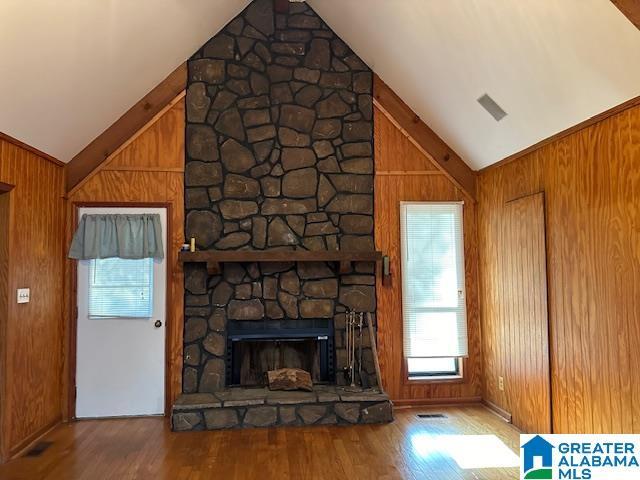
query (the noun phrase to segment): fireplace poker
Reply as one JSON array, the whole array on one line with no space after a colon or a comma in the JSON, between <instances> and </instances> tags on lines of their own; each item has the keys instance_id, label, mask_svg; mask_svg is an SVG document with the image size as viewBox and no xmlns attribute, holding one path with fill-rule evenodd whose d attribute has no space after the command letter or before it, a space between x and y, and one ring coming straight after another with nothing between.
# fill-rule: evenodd
<instances>
[{"instance_id":1,"label":"fireplace poker","mask_svg":"<svg viewBox=\"0 0 640 480\"><path fill-rule=\"evenodd\" d=\"M359 316L359 320L358 324L359 330L359 352L358 371L358 375L360 380L361 386L364 386L364 382L362 380L362 359L363 355L362 340L362 335L363 319L364 313L360 311Z\"/></svg>"},{"instance_id":2,"label":"fireplace poker","mask_svg":"<svg viewBox=\"0 0 640 480\"><path fill-rule=\"evenodd\" d=\"M346 330L345 332L346 338L346 345L347 361L345 373L345 377L349 380L350 364L350 340L349 336L350 330L350 325L351 313L347 311L346 318L345 326Z\"/></svg>"},{"instance_id":3,"label":"fireplace poker","mask_svg":"<svg viewBox=\"0 0 640 480\"><path fill-rule=\"evenodd\" d=\"M345 377L347 381L350 381L349 374L350 376L350 364L351 358L350 351L350 326L352 313L349 310L345 315L345 342L347 359L347 363L345 366Z\"/></svg>"},{"instance_id":4,"label":"fireplace poker","mask_svg":"<svg viewBox=\"0 0 640 480\"><path fill-rule=\"evenodd\" d=\"M367 312L367 324L369 332L370 338L370 342L373 356L376 375L379 391L382 393L384 393L381 376L379 361L378 362L377 348L375 334L373 328L373 324L371 312Z\"/></svg>"},{"instance_id":5,"label":"fireplace poker","mask_svg":"<svg viewBox=\"0 0 640 480\"><path fill-rule=\"evenodd\" d=\"M351 387L355 387L355 333L356 317L357 313L354 311L352 314L350 329L351 329L351 341L350 364L350 371Z\"/></svg>"}]
</instances>

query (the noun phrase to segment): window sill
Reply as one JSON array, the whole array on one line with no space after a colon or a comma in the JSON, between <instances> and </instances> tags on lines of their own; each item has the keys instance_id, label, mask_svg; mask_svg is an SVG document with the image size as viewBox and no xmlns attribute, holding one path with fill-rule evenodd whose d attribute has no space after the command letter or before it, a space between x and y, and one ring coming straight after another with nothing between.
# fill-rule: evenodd
<instances>
[{"instance_id":1,"label":"window sill","mask_svg":"<svg viewBox=\"0 0 640 480\"><path fill-rule=\"evenodd\" d=\"M411 384L434 383L464 383L464 377L461 375L454 375L450 376L433 376L415 377L405 378L405 384Z\"/></svg>"}]
</instances>

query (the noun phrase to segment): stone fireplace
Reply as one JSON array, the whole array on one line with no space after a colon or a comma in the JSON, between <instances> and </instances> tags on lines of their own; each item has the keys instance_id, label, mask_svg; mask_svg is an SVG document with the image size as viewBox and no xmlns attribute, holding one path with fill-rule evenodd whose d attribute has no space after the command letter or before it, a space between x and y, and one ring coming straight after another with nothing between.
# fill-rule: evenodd
<instances>
[{"instance_id":1,"label":"stone fireplace","mask_svg":"<svg viewBox=\"0 0 640 480\"><path fill-rule=\"evenodd\" d=\"M286 250L373 251L373 131L372 72L306 3L291 3L287 14L275 14L272 0L256 0L188 60L185 186L186 237L195 237L198 250ZM339 401L334 385L346 385L345 311L371 312L375 320L375 264L355 262L346 270L331 262L283 262L224 263L220 274L209 275L205 264L185 264L185 312L183 394L196 394L174 406L174 428L179 430L218 426L220 419L208 421L192 404L202 404L204 397L223 406L232 385L261 386L263 369L285 365L310 369L315 383L325 385ZM330 405L317 405L314 423L348 423L366 416L357 412L387 399L373 396L367 400L360 398L356 413L352 406L348 422ZM367 335L362 336L362 387L376 387L373 353ZM234 422L222 426L256 425L242 420L249 412L233 411ZM281 412L277 410L272 423L279 423ZM261 405L270 402L266 393ZM307 423L298 412L297 421Z\"/></svg>"}]
</instances>

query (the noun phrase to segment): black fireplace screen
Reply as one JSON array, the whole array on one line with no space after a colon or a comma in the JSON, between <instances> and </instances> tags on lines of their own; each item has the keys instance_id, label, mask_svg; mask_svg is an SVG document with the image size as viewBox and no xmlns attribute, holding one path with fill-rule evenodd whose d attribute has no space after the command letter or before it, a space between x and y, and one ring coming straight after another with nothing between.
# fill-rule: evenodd
<instances>
[{"instance_id":1,"label":"black fireplace screen","mask_svg":"<svg viewBox=\"0 0 640 480\"><path fill-rule=\"evenodd\" d=\"M335 381L335 361L333 321L326 318L302 321L278 321L268 320L256 322L239 321L229 322L226 356L226 386L240 385L245 386L266 385L266 372L280 368L300 368L311 373L314 383L326 383Z\"/></svg>"}]
</instances>

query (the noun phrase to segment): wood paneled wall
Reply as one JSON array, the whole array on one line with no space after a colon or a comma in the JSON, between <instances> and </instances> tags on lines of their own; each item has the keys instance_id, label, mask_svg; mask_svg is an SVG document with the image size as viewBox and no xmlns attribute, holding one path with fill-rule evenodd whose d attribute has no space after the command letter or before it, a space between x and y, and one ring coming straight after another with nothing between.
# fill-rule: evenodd
<instances>
[{"instance_id":1,"label":"wood paneled wall","mask_svg":"<svg viewBox=\"0 0 640 480\"><path fill-rule=\"evenodd\" d=\"M384 113L376 107L374 128L376 169L375 190L375 232L376 248L389 256L392 274L390 286L384 286L378 277L377 294L379 355L384 387L396 404L441 403L451 401L479 401L481 389L481 359L477 278L476 205L424 155ZM403 321L402 312L400 230L399 214L401 201L454 201L465 200L464 213L465 257L469 346L469 358L465 359L463 367L464 381L407 381L403 355Z\"/></svg>"},{"instance_id":2,"label":"wood paneled wall","mask_svg":"<svg viewBox=\"0 0 640 480\"><path fill-rule=\"evenodd\" d=\"M9 200L9 233L3 249L9 250L8 268L4 275L6 286L5 313L0 316L0 456L5 460L61 419L61 394L63 327L63 295L64 187L64 171L61 166L6 140L0 139L0 182L15 186L9 193L5 193L3 203ZM31 302L26 304L17 304L15 298L17 288L31 288Z\"/></svg>"},{"instance_id":3,"label":"wood paneled wall","mask_svg":"<svg viewBox=\"0 0 640 480\"><path fill-rule=\"evenodd\" d=\"M505 222L505 202L537 192L545 192L546 209L548 304L550 328L553 428L558 433L640 432L640 358L636 352L640 339L640 178L640 107L633 107L587 128L553 142L510 163L482 172L479 183L479 237L485 398L508 411L517 399L497 389L497 376L505 376L505 384L510 381L507 373L513 360L508 332L514 318L503 314L503 302L508 293L508 279L501 275L496 259L504 255L506 245L500 232ZM531 271L522 271L524 277Z\"/></svg>"},{"instance_id":4,"label":"wood paneled wall","mask_svg":"<svg viewBox=\"0 0 640 480\"><path fill-rule=\"evenodd\" d=\"M95 172L79 184L70 194L67 215L69 227L66 238L68 247L73 236L76 207L93 203L127 205L125 204L155 203L170 204L168 227L171 236L167 244L170 279L167 285L168 291L167 331L168 347L167 351L170 381L167 402L169 408L181 390L181 384L184 286L182 265L178 262L177 254L184 241L184 194L183 190L185 113L183 99L181 95L174 103L128 142ZM73 313L76 301L73 281L75 274L75 262L68 261L67 265L68 311ZM73 365L68 365L66 370L73 370ZM67 345L70 350L74 345Z\"/></svg>"},{"instance_id":5,"label":"wood paneled wall","mask_svg":"<svg viewBox=\"0 0 640 480\"><path fill-rule=\"evenodd\" d=\"M0 188L0 432L4 432L5 426L4 418L7 413L3 400L6 396L6 381L5 377L6 367L6 340L6 334L9 312L9 258L10 240L9 235L10 227L9 223L10 219L10 203L9 199L10 195L7 191ZM0 433L0 464L7 456L5 445L5 433Z\"/></svg>"}]
</instances>

